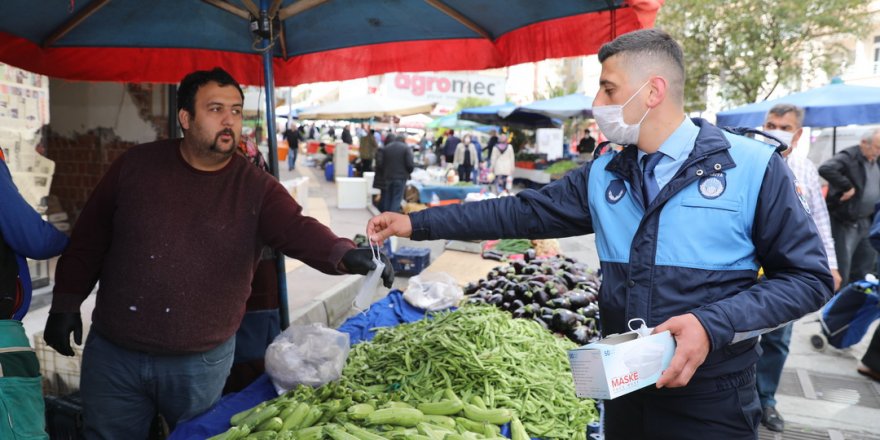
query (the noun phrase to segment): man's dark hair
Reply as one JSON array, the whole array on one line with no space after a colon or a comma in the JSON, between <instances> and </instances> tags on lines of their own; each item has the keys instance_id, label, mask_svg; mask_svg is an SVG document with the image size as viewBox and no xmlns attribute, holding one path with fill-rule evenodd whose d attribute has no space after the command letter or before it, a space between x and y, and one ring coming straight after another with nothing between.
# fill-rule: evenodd
<instances>
[{"instance_id":1,"label":"man's dark hair","mask_svg":"<svg viewBox=\"0 0 880 440\"><path fill-rule=\"evenodd\" d=\"M788 113L793 113L800 129L803 125L804 113L803 109L797 106L791 104L787 104L783 103L774 105L768 112L768 116L771 114L778 117L782 117Z\"/></svg>"},{"instance_id":2,"label":"man's dark hair","mask_svg":"<svg viewBox=\"0 0 880 440\"><path fill-rule=\"evenodd\" d=\"M239 92L244 102L244 94L238 82L227 72L221 68L217 67L209 71L195 71L185 76L181 81L178 87L177 96L177 110L185 109L191 117L195 117L195 99L198 89L210 82L214 82L221 86L234 86Z\"/></svg>"},{"instance_id":3,"label":"man's dark hair","mask_svg":"<svg viewBox=\"0 0 880 440\"><path fill-rule=\"evenodd\" d=\"M630 60L638 60L638 70L650 69L653 64L659 64L667 68L671 88L679 99L683 99L683 91L685 79L684 55L681 46L667 33L658 29L645 29L623 34L612 41L603 45L599 50L598 57L600 63L615 55L620 55ZM632 69L636 67L635 63L630 65Z\"/></svg>"}]
</instances>

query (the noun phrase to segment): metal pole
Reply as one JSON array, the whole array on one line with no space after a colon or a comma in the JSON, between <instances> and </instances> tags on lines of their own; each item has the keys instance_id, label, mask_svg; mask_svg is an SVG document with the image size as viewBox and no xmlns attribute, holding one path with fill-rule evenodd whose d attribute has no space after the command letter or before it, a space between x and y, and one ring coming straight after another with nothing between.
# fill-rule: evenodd
<instances>
[{"instance_id":1,"label":"metal pole","mask_svg":"<svg viewBox=\"0 0 880 440\"><path fill-rule=\"evenodd\" d=\"M173 139L178 137L179 129L177 114L178 113L177 106L177 84L169 84L167 87L167 99L168 107L167 105L168 119L168 130L167 139Z\"/></svg>"},{"instance_id":2,"label":"metal pole","mask_svg":"<svg viewBox=\"0 0 880 440\"><path fill-rule=\"evenodd\" d=\"M837 126L833 127L832 147L832 153L833 155L836 154L836 138Z\"/></svg>"},{"instance_id":3,"label":"metal pole","mask_svg":"<svg viewBox=\"0 0 880 440\"><path fill-rule=\"evenodd\" d=\"M262 52L265 83L267 130L267 139L269 150L269 161L270 171L275 178L279 179L279 168L277 150L277 144L275 124L274 93L273 50L269 49ZM285 256L276 250L275 253L278 284L279 308L281 328L286 329L289 325L289 316L285 261ZM260 0L260 15L257 19L263 22L268 21L268 27L272 27L272 17L268 17L269 0ZM262 42L262 48L267 49L272 43L271 39L264 38Z\"/></svg>"}]
</instances>

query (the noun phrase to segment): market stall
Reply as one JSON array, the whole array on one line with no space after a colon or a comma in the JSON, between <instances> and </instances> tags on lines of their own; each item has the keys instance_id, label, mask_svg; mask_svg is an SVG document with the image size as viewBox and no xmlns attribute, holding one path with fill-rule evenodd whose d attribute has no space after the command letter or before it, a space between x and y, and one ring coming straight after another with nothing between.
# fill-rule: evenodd
<instances>
[{"instance_id":1,"label":"market stall","mask_svg":"<svg viewBox=\"0 0 880 440\"><path fill-rule=\"evenodd\" d=\"M479 299L486 294L472 282L464 288L474 296L462 308L428 314L405 301L402 292L394 291L365 311L347 320L338 330L348 335L352 345L341 380L315 389L301 386L278 397L271 382L265 375L240 393L226 396L211 411L178 426L170 438L174 440L204 438L226 432L231 435L245 432L296 430L297 438L321 438L325 434L343 432L359 434L358 438L392 438L392 433L426 433L427 438L445 438L445 433L473 431L498 438L586 439L588 426L596 430L597 412L592 400L575 398L567 358L567 350L578 346L547 331L546 326L538 325L540 318L517 319L498 305ZM485 274L487 283L499 283L500 277L524 283L547 277L538 273L538 268L570 273L572 285L586 287L598 281L573 260L557 257L497 266L497 262L482 261L480 265L470 264L460 272L472 281ZM450 251L453 261L475 263L479 255ZM453 268L448 261L433 264L434 270ZM304 405L316 414L293 416ZM561 299L555 306L548 297L545 304L563 309ZM535 269L533 274L523 272L527 268Z\"/></svg>"}]
</instances>

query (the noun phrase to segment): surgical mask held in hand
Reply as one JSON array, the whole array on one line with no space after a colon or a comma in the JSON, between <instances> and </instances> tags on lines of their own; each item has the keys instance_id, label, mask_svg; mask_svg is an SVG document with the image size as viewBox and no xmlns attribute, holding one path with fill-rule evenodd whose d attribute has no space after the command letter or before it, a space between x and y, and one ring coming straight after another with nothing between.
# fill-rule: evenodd
<instances>
[{"instance_id":1,"label":"surgical mask held in hand","mask_svg":"<svg viewBox=\"0 0 880 440\"><path fill-rule=\"evenodd\" d=\"M357 294L353 302L353 307L362 312L368 310L377 291L382 282L382 276L385 266L380 257L378 246L375 246L371 236L368 242L373 255L372 261L375 263L375 268L366 275L362 285Z\"/></svg>"},{"instance_id":2,"label":"surgical mask held in hand","mask_svg":"<svg viewBox=\"0 0 880 440\"><path fill-rule=\"evenodd\" d=\"M628 321L630 331L622 334L612 335L594 343L568 351L577 396L604 399L611 399L654 384L658 380L664 369L668 367L675 349L675 342L669 331L652 334L652 328L648 327L643 319L638 318ZM641 321L641 325L634 329L634 323Z\"/></svg>"},{"instance_id":3,"label":"surgical mask held in hand","mask_svg":"<svg viewBox=\"0 0 880 440\"><path fill-rule=\"evenodd\" d=\"M640 129L640 125L648 115L650 108L646 111L639 122L634 124L627 124L624 119L623 108L633 100L638 94L650 81L646 81L623 105L611 105L597 106L592 108L593 116L599 128L607 139L611 142L621 145L637 144L639 137Z\"/></svg>"}]
</instances>

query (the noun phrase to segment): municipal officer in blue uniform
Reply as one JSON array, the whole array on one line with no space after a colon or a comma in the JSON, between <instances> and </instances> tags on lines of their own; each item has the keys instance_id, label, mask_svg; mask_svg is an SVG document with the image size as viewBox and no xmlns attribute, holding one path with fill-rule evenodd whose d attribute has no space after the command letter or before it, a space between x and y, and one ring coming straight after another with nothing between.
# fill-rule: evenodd
<instances>
[{"instance_id":1,"label":"municipal officer in blue uniform","mask_svg":"<svg viewBox=\"0 0 880 440\"><path fill-rule=\"evenodd\" d=\"M831 295L833 281L816 227L796 193L791 173L773 146L724 131L700 119L689 120L683 111L684 63L681 47L661 30L644 30L622 35L600 49L600 89L593 104L594 117L608 140L626 146L621 152L604 155L540 190L521 191L517 196L427 210L407 215L385 213L370 220L366 232L377 241L396 235L417 239L483 239L509 237L550 238L594 233L604 278L599 297L603 334L626 332L629 319L641 318L657 332L669 330L678 344L672 362L655 385L605 402L606 439L756 439L761 409L754 382L758 336L819 308ZM757 283L758 267L763 267L767 280Z\"/></svg>"}]
</instances>

